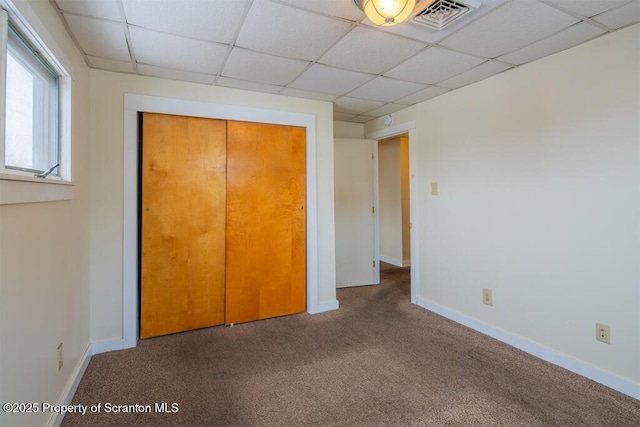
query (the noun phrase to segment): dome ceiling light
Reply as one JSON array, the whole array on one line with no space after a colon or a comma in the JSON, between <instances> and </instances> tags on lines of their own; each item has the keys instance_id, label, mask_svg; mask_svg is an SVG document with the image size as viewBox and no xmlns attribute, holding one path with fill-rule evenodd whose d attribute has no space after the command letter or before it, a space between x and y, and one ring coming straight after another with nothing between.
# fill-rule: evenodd
<instances>
[{"instance_id":1,"label":"dome ceiling light","mask_svg":"<svg viewBox=\"0 0 640 427\"><path fill-rule=\"evenodd\" d=\"M354 2L365 14L370 21L376 25L383 26L389 26L398 24L403 22L411 16L416 4L416 0L354 0Z\"/></svg>"}]
</instances>

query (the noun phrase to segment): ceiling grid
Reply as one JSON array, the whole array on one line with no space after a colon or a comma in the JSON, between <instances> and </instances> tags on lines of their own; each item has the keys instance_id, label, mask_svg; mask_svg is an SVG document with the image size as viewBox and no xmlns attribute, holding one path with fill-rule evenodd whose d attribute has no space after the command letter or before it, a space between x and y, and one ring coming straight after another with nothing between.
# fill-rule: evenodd
<instances>
[{"instance_id":1,"label":"ceiling grid","mask_svg":"<svg viewBox=\"0 0 640 427\"><path fill-rule=\"evenodd\" d=\"M439 31L413 21L389 27L375 27L351 0L50 0L90 67L123 73L137 74L333 102L335 120L363 123L577 45L612 31L640 22L640 0L479 0L480 6Z\"/></svg>"}]
</instances>

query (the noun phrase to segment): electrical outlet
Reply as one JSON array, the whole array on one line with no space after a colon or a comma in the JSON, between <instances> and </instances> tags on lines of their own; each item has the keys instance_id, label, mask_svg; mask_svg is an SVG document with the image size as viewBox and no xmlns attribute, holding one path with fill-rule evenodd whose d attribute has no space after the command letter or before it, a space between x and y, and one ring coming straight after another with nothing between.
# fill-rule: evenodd
<instances>
[{"instance_id":1,"label":"electrical outlet","mask_svg":"<svg viewBox=\"0 0 640 427\"><path fill-rule=\"evenodd\" d=\"M607 344L610 344L610 327L607 325L599 323L596 323L596 338L597 340Z\"/></svg>"},{"instance_id":2,"label":"electrical outlet","mask_svg":"<svg viewBox=\"0 0 640 427\"><path fill-rule=\"evenodd\" d=\"M57 370L58 372L62 369L63 365L63 343L61 342L57 348Z\"/></svg>"},{"instance_id":3,"label":"electrical outlet","mask_svg":"<svg viewBox=\"0 0 640 427\"><path fill-rule=\"evenodd\" d=\"M492 291L491 289L483 288L483 303L487 305L493 306L493 302Z\"/></svg>"},{"instance_id":4,"label":"electrical outlet","mask_svg":"<svg viewBox=\"0 0 640 427\"><path fill-rule=\"evenodd\" d=\"M438 195L438 182L431 182L431 194L435 196Z\"/></svg>"}]
</instances>

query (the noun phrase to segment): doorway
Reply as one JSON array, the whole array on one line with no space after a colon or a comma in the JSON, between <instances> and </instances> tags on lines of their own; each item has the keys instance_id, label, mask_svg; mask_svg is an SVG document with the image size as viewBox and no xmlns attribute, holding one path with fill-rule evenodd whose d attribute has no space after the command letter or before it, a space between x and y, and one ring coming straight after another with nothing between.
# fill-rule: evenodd
<instances>
[{"instance_id":1,"label":"doorway","mask_svg":"<svg viewBox=\"0 0 640 427\"><path fill-rule=\"evenodd\" d=\"M410 201L415 200L415 172L413 168L415 161L413 142L415 138L415 124L411 122L399 126L368 134L366 139L334 139L334 167L336 234L336 288L381 283L380 271L381 263L386 261L405 269L410 276L410 291L412 304L417 302L417 254L415 234L416 228L415 205ZM379 189L387 167L383 164L381 169L379 165L380 157L379 148L380 142L397 138L395 172L396 178L395 187L397 218L395 239L399 248L399 254L392 258L387 258L379 251L384 248L380 243L381 234L379 217L381 210ZM361 260L362 268L354 268L353 259ZM373 173L369 173L366 164L367 159L373 166ZM360 203L354 203L361 198L366 201ZM360 181L364 182L364 187L357 185ZM374 225L368 225L372 218ZM362 238L362 233L370 233ZM373 253L373 262L369 257ZM355 275L361 270L363 274Z\"/></svg>"},{"instance_id":2,"label":"doorway","mask_svg":"<svg viewBox=\"0 0 640 427\"><path fill-rule=\"evenodd\" d=\"M378 141L378 174L379 178L378 193L379 217L379 253L380 261L399 267L406 267L411 265L410 205L409 153L408 148L408 133L400 135Z\"/></svg>"},{"instance_id":3,"label":"doorway","mask_svg":"<svg viewBox=\"0 0 640 427\"><path fill-rule=\"evenodd\" d=\"M418 284L420 279L419 268L420 266L418 261L420 257L417 237L419 228L419 219L417 216L417 189L418 173L417 169L415 123L414 120L372 132L366 134L366 138L381 141L391 138L403 136L407 137L407 154L405 158L409 160L407 167L408 171L409 203L409 228L408 232L409 236L408 240L410 253L409 258L410 267L402 267L410 269L410 287L411 301L414 305L418 303Z\"/></svg>"},{"instance_id":4,"label":"doorway","mask_svg":"<svg viewBox=\"0 0 640 427\"><path fill-rule=\"evenodd\" d=\"M379 248L380 270L380 284L393 283L397 286L407 287L407 296L410 300L410 271L411 267L410 234L410 193L408 133L390 137L378 141L378 169L379 183L378 187L379 223Z\"/></svg>"}]
</instances>

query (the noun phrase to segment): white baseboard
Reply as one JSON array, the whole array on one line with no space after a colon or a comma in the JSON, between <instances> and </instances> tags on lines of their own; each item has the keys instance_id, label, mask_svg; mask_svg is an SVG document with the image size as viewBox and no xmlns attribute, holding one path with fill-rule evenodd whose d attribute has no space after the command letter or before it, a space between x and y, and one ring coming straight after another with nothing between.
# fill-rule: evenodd
<instances>
[{"instance_id":1,"label":"white baseboard","mask_svg":"<svg viewBox=\"0 0 640 427\"><path fill-rule=\"evenodd\" d=\"M384 255L379 255L379 260L386 263L394 265L394 266L403 267L403 261L395 258Z\"/></svg>"},{"instance_id":2,"label":"white baseboard","mask_svg":"<svg viewBox=\"0 0 640 427\"><path fill-rule=\"evenodd\" d=\"M92 343L92 354L98 354L117 350L121 350L126 348L124 339L120 338L115 339L107 340Z\"/></svg>"},{"instance_id":3,"label":"white baseboard","mask_svg":"<svg viewBox=\"0 0 640 427\"><path fill-rule=\"evenodd\" d=\"M328 311L337 310L339 307L339 302L336 300L332 300L334 301L331 301L319 303L315 306L308 309L307 312L310 314L316 314Z\"/></svg>"},{"instance_id":4,"label":"white baseboard","mask_svg":"<svg viewBox=\"0 0 640 427\"><path fill-rule=\"evenodd\" d=\"M69 405L86 370L92 355L92 345L90 342L82 356L75 367L63 391L57 404L60 405ZM54 427L59 427L64 417L63 413L53 412L50 417L47 423L47 426Z\"/></svg>"},{"instance_id":5,"label":"white baseboard","mask_svg":"<svg viewBox=\"0 0 640 427\"><path fill-rule=\"evenodd\" d=\"M528 353L543 360L563 368L632 397L640 400L640 385L631 381L599 368L518 336L491 326L422 298L417 297L417 305L419 306L505 343Z\"/></svg>"}]
</instances>

